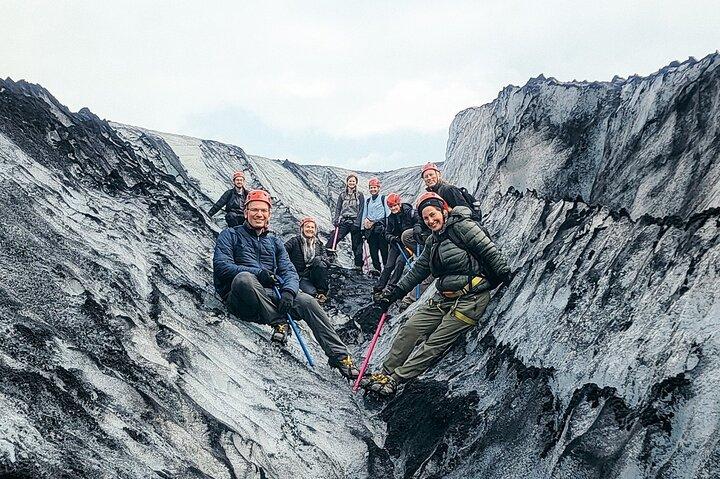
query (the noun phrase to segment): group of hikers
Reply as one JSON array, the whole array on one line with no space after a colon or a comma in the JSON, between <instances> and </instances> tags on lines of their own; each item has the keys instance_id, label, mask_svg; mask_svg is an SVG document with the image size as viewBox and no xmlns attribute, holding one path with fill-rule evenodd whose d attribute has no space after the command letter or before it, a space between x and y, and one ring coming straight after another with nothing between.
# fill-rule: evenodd
<instances>
[{"instance_id":1,"label":"group of hikers","mask_svg":"<svg viewBox=\"0 0 720 479\"><path fill-rule=\"evenodd\" d=\"M365 389L386 397L394 395L399 385L420 375L447 351L456 339L478 323L490 299L490 291L511 279L510 271L504 259L481 224L478 205L467 191L445 182L436 164L429 163L422 167L421 176L426 190L417 200L414 208L395 193L380 195L381 183L376 177L369 180L367 199L358 189L358 176L349 174L337 201L333 222L335 228L326 249L318 237L316 219L309 217L301 219L299 234L284 243L268 229L272 211L272 199L265 190L246 190L244 172L234 172L233 185L207 213L211 216L224 207L228 226L218 237L213 258L214 286L231 314L244 321L270 325L274 329L270 340L285 344L290 333L289 320L305 320L328 359L328 363L348 379L355 380ZM380 370L362 377L347 347L339 337L321 304L328 300L328 265L334 261L338 245L350 233L354 268L361 271L369 256L372 263L371 273L377 277L373 290L373 302L383 314L400 299L407 305L416 297L411 292L417 286L435 278L437 292L416 310L400 328Z\"/></svg>"}]
</instances>

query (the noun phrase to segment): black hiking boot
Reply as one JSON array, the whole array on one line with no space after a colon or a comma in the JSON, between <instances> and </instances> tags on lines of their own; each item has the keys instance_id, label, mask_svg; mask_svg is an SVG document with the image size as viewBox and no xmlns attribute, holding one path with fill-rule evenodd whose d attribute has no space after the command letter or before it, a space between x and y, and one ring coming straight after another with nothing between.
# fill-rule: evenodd
<instances>
[{"instance_id":1,"label":"black hiking boot","mask_svg":"<svg viewBox=\"0 0 720 479\"><path fill-rule=\"evenodd\" d=\"M287 323L281 323L273 325L273 332L271 337L271 341L283 345L287 344L289 335L290 335L289 326Z\"/></svg>"},{"instance_id":2,"label":"black hiking boot","mask_svg":"<svg viewBox=\"0 0 720 479\"><path fill-rule=\"evenodd\" d=\"M359 376L359 372L358 368L354 364L352 358L348 355L339 358L332 363L331 362L331 367L337 368L341 375L350 380L355 380Z\"/></svg>"},{"instance_id":3,"label":"black hiking boot","mask_svg":"<svg viewBox=\"0 0 720 479\"><path fill-rule=\"evenodd\" d=\"M372 374L369 378L361 380L361 385L366 391L371 392L383 397L390 397L396 394L398 385L397 381L390 375L381 372Z\"/></svg>"}]
</instances>

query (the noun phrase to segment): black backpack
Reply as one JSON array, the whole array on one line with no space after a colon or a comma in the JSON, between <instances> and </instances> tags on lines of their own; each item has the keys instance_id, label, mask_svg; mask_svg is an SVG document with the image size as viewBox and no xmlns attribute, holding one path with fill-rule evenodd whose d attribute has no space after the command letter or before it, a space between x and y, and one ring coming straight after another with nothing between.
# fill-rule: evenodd
<instances>
[{"instance_id":1,"label":"black backpack","mask_svg":"<svg viewBox=\"0 0 720 479\"><path fill-rule=\"evenodd\" d=\"M482 215L480 207L480 202L464 187L459 187L459 189L462 194L464 199L467 203L472 211L471 217L482 227Z\"/></svg>"}]
</instances>

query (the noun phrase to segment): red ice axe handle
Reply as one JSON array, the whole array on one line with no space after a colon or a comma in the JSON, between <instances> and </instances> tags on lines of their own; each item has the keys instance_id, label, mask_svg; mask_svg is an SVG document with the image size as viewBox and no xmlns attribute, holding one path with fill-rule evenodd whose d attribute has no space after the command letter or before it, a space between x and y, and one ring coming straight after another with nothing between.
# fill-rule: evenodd
<instances>
[{"instance_id":1,"label":"red ice axe handle","mask_svg":"<svg viewBox=\"0 0 720 479\"><path fill-rule=\"evenodd\" d=\"M371 342L366 353L366 355L360 369L359 374L353 386L353 392L356 392L359 388L361 380L364 376L369 364L370 360L384 324L388 313L383 313L381 317Z\"/></svg>"}]
</instances>

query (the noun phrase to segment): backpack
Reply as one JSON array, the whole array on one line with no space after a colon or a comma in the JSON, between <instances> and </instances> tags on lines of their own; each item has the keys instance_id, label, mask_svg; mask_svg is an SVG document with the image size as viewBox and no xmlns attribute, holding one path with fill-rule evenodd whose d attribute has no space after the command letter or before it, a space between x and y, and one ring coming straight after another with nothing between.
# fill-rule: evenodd
<instances>
[{"instance_id":1,"label":"backpack","mask_svg":"<svg viewBox=\"0 0 720 479\"><path fill-rule=\"evenodd\" d=\"M464 187L459 187L460 192L461 192L464 199L467 203L472 211L471 217L484 229L482 225L482 214L480 208L480 202Z\"/></svg>"},{"instance_id":2,"label":"backpack","mask_svg":"<svg viewBox=\"0 0 720 479\"><path fill-rule=\"evenodd\" d=\"M481 271L481 273L486 279L493 289L502 284L502 282L491 268L487 268L485 262L473 251L465 246L459 238L457 238L453 228L449 228L446 232L446 237L457 247L465 251L476 260ZM483 225L476 221L476 223L486 235L490 241L494 243L487 229Z\"/></svg>"}]
</instances>

